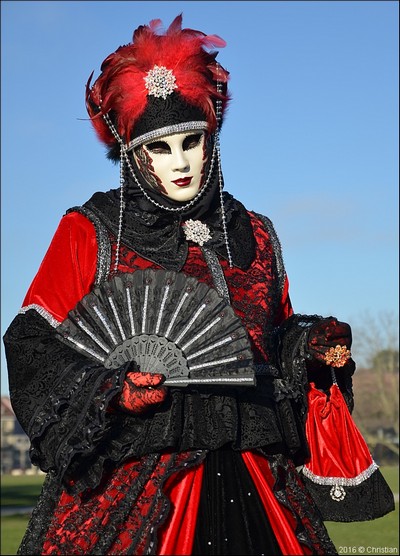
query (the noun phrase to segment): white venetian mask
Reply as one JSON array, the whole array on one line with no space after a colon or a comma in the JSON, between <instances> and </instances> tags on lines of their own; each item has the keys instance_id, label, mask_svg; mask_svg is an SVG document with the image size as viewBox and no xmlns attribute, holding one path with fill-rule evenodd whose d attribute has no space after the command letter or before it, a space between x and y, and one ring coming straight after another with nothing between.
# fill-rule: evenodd
<instances>
[{"instance_id":1,"label":"white venetian mask","mask_svg":"<svg viewBox=\"0 0 400 556\"><path fill-rule=\"evenodd\" d=\"M203 185L204 179L204 169L207 158L205 143L205 135L203 131L194 130L162 137L144 144L134 151L135 160L144 178L150 186L172 200L184 202L189 201L195 197Z\"/></svg>"}]
</instances>

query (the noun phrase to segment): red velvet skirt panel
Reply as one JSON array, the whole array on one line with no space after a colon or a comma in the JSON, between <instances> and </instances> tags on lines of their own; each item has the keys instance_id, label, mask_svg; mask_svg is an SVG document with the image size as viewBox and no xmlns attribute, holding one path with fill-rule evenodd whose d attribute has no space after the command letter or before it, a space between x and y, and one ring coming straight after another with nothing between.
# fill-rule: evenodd
<instances>
[{"instance_id":1,"label":"red velvet skirt panel","mask_svg":"<svg viewBox=\"0 0 400 556\"><path fill-rule=\"evenodd\" d=\"M305 547L299 544L294 532L296 525L294 518L289 511L280 505L273 493L272 488L275 480L269 467L268 461L258 454L253 452L245 451L242 455L252 479L256 486L261 499L282 552L285 555L294 555L312 554Z\"/></svg>"},{"instance_id":2,"label":"red velvet skirt panel","mask_svg":"<svg viewBox=\"0 0 400 556\"><path fill-rule=\"evenodd\" d=\"M198 511L201 490L204 465L200 464L194 468L189 469L183 473L171 477L167 482L164 491L171 503L171 513L164 525L159 530L157 554L161 556L172 555L190 555L192 551Z\"/></svg>"}]
</instances>

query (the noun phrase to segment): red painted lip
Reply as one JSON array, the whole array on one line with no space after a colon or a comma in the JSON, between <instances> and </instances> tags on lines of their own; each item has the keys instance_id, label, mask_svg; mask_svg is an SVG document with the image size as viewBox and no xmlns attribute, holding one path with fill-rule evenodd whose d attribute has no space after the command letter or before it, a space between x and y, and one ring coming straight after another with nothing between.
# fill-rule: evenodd
<instances>
[{"instance_id":1,"label":"red painted lip","mask_svg":"<svg viewBox=\"0 0 400 556\"><path fill-rule=\"evenodd\" d=\"M191 181L192 181L192 177L184 177L186 178L181 178L176 180L172 180L172 182L176 184L178 187L182 187L190 185Z\"/></svg>"}]
</instances>

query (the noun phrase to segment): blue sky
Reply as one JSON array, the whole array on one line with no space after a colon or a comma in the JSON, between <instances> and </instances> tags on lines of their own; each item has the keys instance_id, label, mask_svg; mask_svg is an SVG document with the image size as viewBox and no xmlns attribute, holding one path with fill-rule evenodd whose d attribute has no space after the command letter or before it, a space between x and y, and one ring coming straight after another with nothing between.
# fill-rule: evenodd
<instances>
[{"instance_id":1,"label":"blue sky","mask_svg":"<svg viewBox=\"0 0 400 556\"><path fill-rule=\"evenodd\" d=\"M233 98L221 136L225 188L251 209L270 216L280 237L296 313L334 315L352 324L364 313L398 312L398 3L389 1L348 2L154 1L54 1L44 2L2 1L1 5L2 227L2 335L18 311L62 215L70 207L84 203L93 192L118 186L118 168L108 161L85 116L84 85L93 69L97 77L102 60L120 45L130 42L134 28L160 17L166 26L182 11L184 26L219 35L228 42L218 59L231 72L230 89ZM2 395L8 392L4 354L2 350Z\"/></svg>"}]
</instances>

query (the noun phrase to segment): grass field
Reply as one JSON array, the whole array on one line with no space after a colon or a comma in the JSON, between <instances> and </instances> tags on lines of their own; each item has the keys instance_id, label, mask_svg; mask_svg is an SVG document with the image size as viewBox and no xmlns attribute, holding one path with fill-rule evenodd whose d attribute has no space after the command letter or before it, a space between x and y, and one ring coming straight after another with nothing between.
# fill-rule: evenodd
<instances>
[{"instance_id":1,"label":"grass field","mask_svg":"<svg viewBox=\"0 0 400 556\"><path fill-rule=\"evenodd\" d=\"M370 522L342 523L327 522L326 525L339 554L347 555L356 554L399 554L399 503L397 502L395 511L381 518ZM1 505L14 507L17 513L18 508L34 505L41 488L44 477L43 475L31 476L10 476L2 475L1 480ZM28 520L28 515L13 515L1 517L1 556L12 556L16 554L17 549L24 534ZM381 470L394 493L399 493L399 467L382 467Z\"/></svg>"},{"instance_id":2,"label":"grass field","mask_svg":"<svg viewBox=\"0 0 400 556\"><path fill-rule=\"evenodd\" d=\"M36 475L19 475L21 476L5 475L1 475L1 506L11 506L20 507L33 506L40 492L45 475L43 474Z\"/></svg>"}]
</instances>

